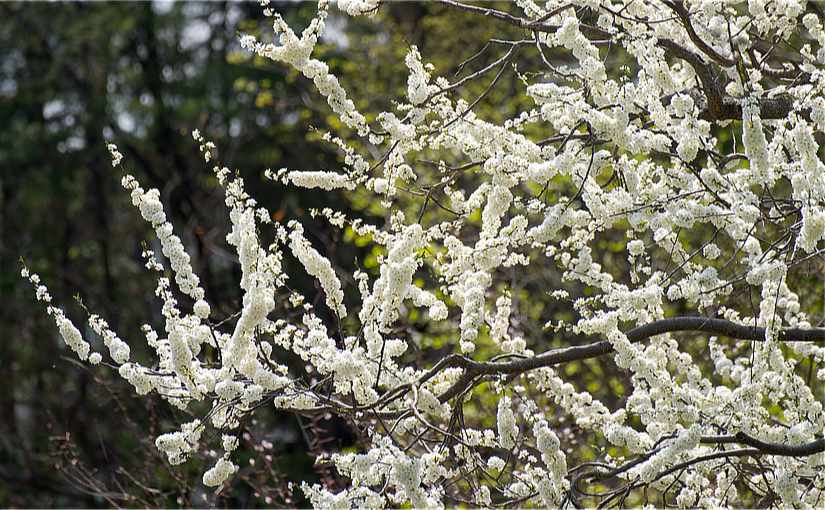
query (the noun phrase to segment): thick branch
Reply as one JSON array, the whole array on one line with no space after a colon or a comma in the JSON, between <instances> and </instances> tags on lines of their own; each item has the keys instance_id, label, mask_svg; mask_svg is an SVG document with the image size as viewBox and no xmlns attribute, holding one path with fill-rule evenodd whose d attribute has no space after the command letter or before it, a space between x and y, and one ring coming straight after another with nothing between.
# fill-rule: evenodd
<instances>
[{"instance_id":1,"label":"thick branch","mask_svg":"<svg viewBox=\"0 0 825 510\"><path fill-rule=\"evenodd\" d=\"M537 368L554 366L563 363L599 357L615 351L612 344L605 340L580 346L574 346L557 349L532 357L522 358L507 362L479 362L457 355L446 358L439 363L440 367L455 366L465 368L465 373L455 384L439 397L442 402L448 401L463 391L473 378L479 375L509 375L523 373ZM757 341L765 341L765 327L747 326L723 319L692 316L684 316L658 320L629 330L625 334L631 342L638 342L660 334L675 332L700 332L742 340ZM787 328L779 331L778 337L779 341L811 342L825 342L825 328Z\"/></svg>"},{"instance_id":2,"label":"thick branch","mask_svg":"<svg viewBox=\"0 0 825 510\"><path fill-rule=\"evenodd\" d=\"M760 117L767 120L772 119L784 119L788 117L790 113L795 112L807 118L810 113L806 110L796 110L794 104L794 99L787 95L781 95L773 97L763 97L759 99ZM741 100L730 96L724 96L722 107L717 117L701 116L707 120L734 120L742 118L742 109Z\"/></svg>"},{"instance_id":3,"label":"thick branch","mask_svg":"<svg viewBox=\"0 0 825 510\"><path fill-rule=\"evenodd\" d=\"M753 447L766 454L784 456L792 456L797 457L813 455L825 451L825 438L821 438L806 444L798 445L788 445L763 442L743 432L733 435L703 437L700 443L707 444L720 444L735 443L747 445Z\"/></svg>"}]
</instances>

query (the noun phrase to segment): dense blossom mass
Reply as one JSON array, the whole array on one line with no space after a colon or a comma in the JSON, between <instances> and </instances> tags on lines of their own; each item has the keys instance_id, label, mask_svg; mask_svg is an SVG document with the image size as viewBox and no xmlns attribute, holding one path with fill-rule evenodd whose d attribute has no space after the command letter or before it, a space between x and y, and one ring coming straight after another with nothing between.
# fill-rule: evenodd
<instances>
[{"instance_id":1,"label":"dense blossom mass","mask_svg":"<svg viewBox=\"0 0 825 510\"><path fill-rule=\"evenodd\" d=\"M497 505L560 507L653 503L683 507L754 506L821 507L825 502L825 413L820 386L825 378L825 332L815 327L822 319L821 266L811 266L825 251L825 166L819 156L825 128L825 11L805 1L519 0L505 13L489 5L441 1L446 7L478 15L479 23L497 24L521 36L479 42L502 55L463 78L429 64L415 46L407 54L406 96L393 98L393 111L362 113L327 64L312 56L331 10L324 0L308 27L299 34L263 2L277 37L272 43L244 34L240 44L254 54L292 67L310 80L341 122L341 133L323 136L343 154L341 169L266 171L273 184L363 195L387 209L386 224L372 224L326 208L315 216L374 244L380 256L373 270L331 259L297 221L279 222L246 193L243 180L218 162L217 146L195 131L194 137L225 193L232 228L227 237L241 267L242 310L227 320L215 318L183 243L167 218L158 189L145 190L130 174L122 179L135 207L156 233L163 256L145 251L146 267L157 274L164 329L144 325L143 335L158 357L147 364L131 358L129 346L96 314L87 320L109 352L97 353L35 275L23 269L69 348L94 365L108 359L141 395L155 391L179 408L208 401L211 413L157 438L156 446L176 465L220 435L223 453L203 475L203 484L218 487L236 474L237 429L242 416L274 407L303 414L336 413L358 423L369 438L362 451L332 454L331 463L350 483L342 490L304 483L302 490L315 507ZM518 73L527 107L502 123L485 120L473 110L506 71ZM554 275L540 300L562 302L546 324L524 325L532 301L519 296L513 282L538 270ZM624 398L614 399L571 382L569 366L591 367L597 359L626 382ZM319 300L290 288L283 257L293 259L318 284ZM383 7L378 0L338 0L339 13L370 16ZM313 380L294 376L278 353L286 350L307 364ZM418 356L409 349L438 337L439 357ZM463 86L481 80L480 97L461 97ZM412 314L431 323L427 331L410 331ZM220 365L204 363L206 348L220 352ZM595 444L584 455L571 430ZM110 143L112 164L120 168L123 155ZM289 296L283 316L275 296Z\"/></svg>"}]
</instances>

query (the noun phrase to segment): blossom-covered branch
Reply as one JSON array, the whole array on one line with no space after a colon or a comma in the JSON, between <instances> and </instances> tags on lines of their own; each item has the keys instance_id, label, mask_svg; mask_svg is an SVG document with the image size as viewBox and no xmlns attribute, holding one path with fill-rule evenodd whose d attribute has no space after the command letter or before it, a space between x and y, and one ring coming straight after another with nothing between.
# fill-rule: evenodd
<instances>
[{"instance_id":1,"label":"blossom-covered branch","mask_svg":"<svg viewBox=\"0 0 825 510\"><path fill-rule=\"evenodd\" d=\"M328 460L347 485L342 490L304 483L301 490L317 507L568 506L631 505L817 507L825 497L824 321L820 275L825 245L825 167L820 156L825 119L825 30L818 6L791 1L518 1L505 9L440 0L446 17L461 12L502 27L502 36L480 42L454 75L427 62L427 56L412 46L404 59L406 85L387 111L368 112L373 102L351 95L315 48L332 13L325 0L301 35L263 1L276 38L242 36L241 45L260 57L293 67L315 86L339 120L323 138L341 155L340 168L266 171L274 186L295 186L347 197L383 212L367 220L355 211L313 210L311 217L370 247L371 264L335 259L336 250L305 234L306 223L279 219L247 193L244 181L219 161L217 146L195 131L194 138L224 192L231 225L226 241L237 253L243 302L218 323L182 243L165 215L160 190L144 190L133 176L122 178L136 207L158 237L166 261L146 250L145 265L157 274L162 321L141 331L157 358L140 363L100 316L88 318L120 373L141 394L156 392L181 409L203 406L210 412L156 439L171 464L183 462L219 434L223 453L203 475L204 485L224 485L237 472L237 430L243 418L270 408L310 415L335 414L365 434L357 451L333 452ZM23 270L69 348L95 365L103 356L52 300L38 276ZM376 0L338 1L339 15L381 15L382 3ZM515 99L487 116L481 106L506 92ZM292 284L296 273L317 284L314 295ZM125 171L123 157L111 144L112 165ZM294 267L284 262L285 252L299 261ZM298 371L287 360L301 360Z\"/></svg>"}]
</instances>

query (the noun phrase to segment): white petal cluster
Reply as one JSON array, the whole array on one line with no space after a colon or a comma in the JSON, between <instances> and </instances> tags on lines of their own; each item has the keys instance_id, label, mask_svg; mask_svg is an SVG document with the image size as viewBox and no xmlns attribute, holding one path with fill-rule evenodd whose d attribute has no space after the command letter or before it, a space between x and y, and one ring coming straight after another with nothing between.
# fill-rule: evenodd
<instances>
[{"instance_id":1,"label":"white petal cluster","mask_svg":"<svg viewBox=\"0 0 825 510\"><path fill-rule=\"evenodd\" d=\"M305 76L313 81L319 92L324 96L332 109L346 125L364 135L369 131L364 116L357 111L352 100L348 96L336 77L330 73L327 65L319 60L311 58L311 54L325 27L325 20L328 14L328 1L320 1L317 15L299 38L279 14L274 14L273 29L279 36L280 45L259 43L254 36L246 35L241 38L241 45L264 57L293 66ZM343 8L349 12L362 14L375 7L375 2L366 0L344 0Z\"/></svg>"},{"instance_id":2,"label":"white petal cluster","mask_svg":"<svg viewBox=\"0 0 825 510\"><path fill-rule=\"evenodd\" d=\"M380 0L337 0L337 5L339 9L352 16L355 16L367 14L374 12L380 4Z\"/></svg>"},{"instance_id":3,"label":"white petal cluster","mask_svg":"<svg viewBox=\"0 0 825 510\"><path fill-rule=\"evenodd\" d=\"M409 503L415 508L444 507L440 502L441 490L425 488L433 482L453 474L441 465L445 459L444 455L433 452L417 457L407 455L390 442L382 438L376 441L366 454L335 454L333 459L341 473L353 480L353 488L336 494L318 485L312 486L305 485L303 489L312 501L314 506L334 506L385 507L389 503L393 506L401 506ZM370 487L384 486L385 490L378 492Z\"/></svg>"},{"instance_id":4,"label":"white petal cluster","mask_svg":"<svg viewBox=\"0 0 825 510\"><path fill-rule=\"evenodd\" d=\"M636 471L640 479L646 482L652 481L657 474L663 471L665 467L668 467L678 462L683 454L689 451L697 446L700 438L700 427L692 427L683 432L673 441L637 468Z\"/></svg>"},{"instance_id":5,"label":"white petal cluster","mask_svg":"<svg viewBox=\"0 0 825 510\"><path fill-rule=\"evenodd\" d=\"M28 268L24 266L21 271L20 276L27 280L34 287L36 299L41 302L47 304L46 308L47 312L54 320L60 335L68 347L74 351L81 360L86 360L89 356L91 348L90 344L84 340L82 334L70 319L66 317L64 311L50 304L52 300L51 296L46 286L41 283L40 276L36 273L30 272Z\"/></svg>"},{"instance_id":6,"label":"white petal cluster","mask_svg":"<svg viewBox=\"0 0 825 510\"><path fill-rule=\"evenodd\" d=\"M412 46L405 59L405 63L410 72L407 83L407 95L409 100L412 105L419 105L425 102L429 94L428 90L429 74L422 63L420 54L416 46Z\"/></svg>"},{"instance_id":7,"label":"white petal cluster","mask_svg":"<svg viewBox=\"0 0 825 510\"><path fill-rule=\"evenodd\" d=\"M572 52L581 65L583 75L589 79L594 80L602 80L606 79L606 75L604 66L600 60L597 48L580 32L578 20L575 17L571 16L565 18L563 23L556 35L559 44Z\"/></svg>"},{"instance_id":8,"label":"white petal cluster","mask_svg":"<svg viewBox=\"0 0 825 510\"><path fill-rule=\"evenodd\" d=\"M49 307L48 310L52 316L57 326L59 332L68 347L72 349L81 360L86 360L89 355L90 349L89 343L84 340L81 333L73 323L65 315L62 310L54 307Z\"/></svg>"},{"instance_id":9,"label":"white petal cluster","mask_svg":"<svg viewBox=\"0 0 825 510\"><path fill-rule=\"evenodd\" d=\"M499 400L497 414L497 425L499 442L503 448L510 450L515 446L518 439L519 429L512 407L511 401L509 397L503 397Z\"/></svg>"},{"instance_id":10,"label":"white petal cluster","mask_svg":"<svg viewBox=\"0 0 825 510\"><path fill-rule=\"evenodd\" d=\"M209 305L205 300L202 299L197 301L193 306L193 311L198 318L205 320L208 318L211 312L211 309Z\"/></svg>"},{"instance_id":11,"label":"white petal cluster","mask_svg":"<svg viewBox=\"0 0 825 510\"><path fill-rule=\"evenodd\" d=\"M238 466L224 458L222 458L217 461L215 465L204 473L202 480L204 485L211 487L216 487L221 485L238 471Z\"/></svg>"},{"instance_id":12,"label":"white petal cluster","mask_svg":"<svg viewBox=\"0 0 825 510\"><path fill-rule=\"evenodd\" d=\"M303 234L303 227L297 223L290 223L292 230L289 235L291 253L300 261L308 273L318 279L324 291L328 307L341 318L346 317L346 309L343 303L344 295L340 282L328 259L324 257L316 250L310 244Z\"/></svg>"},{"instance_id":13,"label":"white petal cluster","mask_svg":"<svg viewBox=\"0 0 825 510\"><path fill-rule=\"evenodd\" d=\"M543 478L540 487L540 491L544 502L549 505L558 505L563 499L565 492L569 488L569 483L566 478L567 472L567 464L565 454L560 448L560 441L556 435L545 420L538 420L534 426L533 433L536 439L536 447L541 454L542 459L547 469L548 476Z\"/></svg>"},{"instance_id":14,"label":"white petal cluster","mask_svg":"<svg viewBox=\"0 0 825 510\"><path fill-rule=\"evenodd\" d=\"M113 167L117 167L121 162L123 158L123 154L119 152L118 148L115 144L109 143L107 145L107 149L110 153L112 165Z\"/></svg>"},{"instance_id":15,"label":"white petal cluster","mask_svg":"<svg viewBox=\"0 0 825 510\"><path fill-rule=\"evenodd\" d=\"M742 139L748 159L753 170L753 178L757 183L764 184L771 183L774 177L771 175L769 155L767 148L767 141L764 132L759 110L757 106L751 101L745 101L743 108L743 124Z\"/></svg>"},{"instance_id":16,"label":"white petal cluster","mask_svg":"<svg viewBox=\"0 0 825 510\"><path fill-rule=\"evenodd\" d=\"M180 431L164 434L158 437L155 442L158 449L162 452L167 455L169 462L174 465L184 462L190 454L197 450L198 445L203 430L203 426L199 419L191 422L183 424Z\"/></svg>"},{"instance_id":17,"label":"white petal cluster","mask_svg":"<svg viewBox=\"0 0 825 510\"><path fill-rule=\"evenodd\" d=\"M355 189L356 184L351 180L349 176L340 174L334 172L318 171L291 171L286 174L286 180L299 187L308 188L317 188L329 191L337 189L342 189L351 190Z\"/></svg>"},{"instance_id":18,"label":"white petal cluster","mask_svg":"<svg viewBox=\"0 0 825 510\"><path fill-rule=\"evenodd\" d=\"M495 471L501 471L505 469L506 463L503 459L497 456L491 456L487 461L487 467Z\"/></svg>"},{"instance_id":19,"label":"white petal cluster","mask_svg":"<svg viewBox=\"0 0 825 510\"><path fill-rule=\"evenodd\" d=\"M435 320L440 320L446 317L446 307L432 294L413 285L413 275L420 265L417 251L425 246L423 231L419 225L415 224L407 227L401 232L390 238L387 243L388 254L381 268L379 277L374 284L372 294L364 300L364 306L361 313L361 319L365 322L375 322L380 329L386 329L396 321L402 302L410 297L417 306L427 306Z\"/></svg>"},{"instance_id":20,"label":"white petal cluster","mask_svg":"<svg viewBox=\"0 0 825 510\"><path fill-rule=\"evenodd\" d=\"M110 329L107 322L93 313L89 318L89 326L103 339L104 343L109 350L110 355L115 362L119 365L125 363L129 360L130 352L129 346L117 336L115 332Z\"/></svg>"},{"instance_id":21,"label":"white petal cluster","mask_svg":"<svg viewBox=\"0 0 825 510\"><path fill-rule=\"evenodd\" d=\"M126 380L135 387L135 390L138 395L145 395L155 389L156 385L156 380L149 372L149 370L134 363L125 363L120 366L118 371L120 376Z\"/></svg>"},{"instance_id":22,"label":"white petal cluster","mask_svg":"<svg viewBox=\"0 0 825 510\"><path fill-rule=\"evenodd\" d=\"M461 351L466 352L472 352L476 349L474 342L478 335L478 331L484 320L485 294L491 280L490 274L482 270L465 275L465 279L454 287L454 299L461 308L462 312L460 325L461 333Z\"/></svg>"},{"instance_id":23,"label":"white petal cluster","mask_svg":"<svg viewBox=\"0 0 825 510\"><path fill-rule=\"evenodd\" d=\"M196 301L204 299L204 292L200 285L200 279L194 274L191 264L191 259L186 251L180 238L173 233L173 226L167 219L160 198L160 192L156 189L144 190L132 176L126 175L122 180L123 187L131 191L132 204L137 207L143 217L154 229L161 243L163 253L167 258L175 275L175 282L183 293L188 295Z\"/></svg>"}]
</instances>

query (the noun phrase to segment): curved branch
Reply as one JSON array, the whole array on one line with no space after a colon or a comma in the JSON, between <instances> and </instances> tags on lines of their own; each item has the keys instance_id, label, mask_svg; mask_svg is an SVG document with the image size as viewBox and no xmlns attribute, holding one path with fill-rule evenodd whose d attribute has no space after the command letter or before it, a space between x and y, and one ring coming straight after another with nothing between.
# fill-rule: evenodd
<instances>
[{"instance_id":1,"label":"curved branch","mask_svg":"<svg viewBox=\"0 0 825 510\"><path fill-rule=\"evenodd\" d=\"M704 332L741 340L764 341L765 337L765 328L761 327L742 325L726 319L712 318L693 316L683 316L658 320L648 324L634 328L625 333L630 341L639 341L655 335L671 332L688 331ZM779 331L779 341L808 342L825 342L825 328L786 328Z\"/></svg>"},{"instance_id":2,"label":"curved branch","mask_svg":"<svg viewBox=\"0 0 825 510\"><path fill-rule=\"evenodd\" d=\"M703 437L700 442L704 444L718 444L737 443L747 445L757 449L763 453L771 455L800 457L813 455L825 451L825 438L821 438L805 444L797 445L786 445L775 443L768 443L757 439L743 432L739 432L735 435L713 436Z\"/></svg>"},{"instance_id":3,"label":"curved branch","mask_svg":"<svg viewBox=\"0 0 825 510\"><path fill-rule=\"evenodd\" d=\"M614 352L612 344L606 340L583 345L555 349L536 356L522 358L507 362L479 362L456 354L438 362L440 368L451 366L464 368L467 372L438 398L442 403L460 394L475 376L481 374L511 375L568 362L594 358ZM693 316L682 316L658 320L629 330L625 334L631 342L638 342L662 334L676 332L700 332L742 340L765 341L765 328L761 327L743 325L724 319ZM808 342L825 342L825 328L788 328L780 330L778 337L779 341Z\"/></svg>"},{"instance_id":4,"label":"curved branch","mask_svg":"<svg viewBox=\"0 0 825 510\"><path fill-rule=\"evenodd\" d=\"M736 65L735 60L724 57L706 43L696 32L692 24L689 11L685 8L682 0L665 0L664 3L677 14L685 28L691 41L695 44L697 48L721 66L732 67Z\"/></svg>"},{"instance_id":5,"label":"curved branch","mask_svg":"<svg viewBox=\"0 0 825 510\"><path fill-rule=\"evenodd\" d=\"M694 465L711 460L722 459L734 457L744 457L748 456L755 457L761 455L761 451L755 448L745 448L747 449L730 450L717 452L691 459L677 464L657 475L653 481L655 481Z\"/></svg>"}]
</instances>

